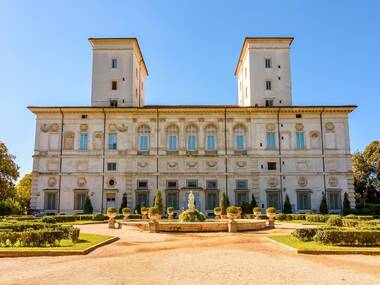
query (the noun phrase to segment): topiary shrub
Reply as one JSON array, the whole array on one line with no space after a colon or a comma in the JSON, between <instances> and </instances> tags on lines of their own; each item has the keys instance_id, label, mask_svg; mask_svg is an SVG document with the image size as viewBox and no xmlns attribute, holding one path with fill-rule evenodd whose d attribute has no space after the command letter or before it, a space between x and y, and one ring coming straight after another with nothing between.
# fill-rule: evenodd
<instances>
[{"instance_id":1,"label":"topiary shrub","mask_svg":"<svg viewBox=\"0 0 380 285\"><path fill-rule=\"evenodd\" d=\"M239 207L235 206L231 206L227 207L226 211L227 213L238 214L239 212Z\"/></svg>"},{"instance_id":2,"label":"topiary shrub","mask_svg":"<svg viewBox=\"0 0 380 285\"><path fill-rule=\"evenodd\" d=\"M90 195L87 195L83 206L83 213L86 214L92 214L93 212L93 208L90 197L88 196Z\"/></svg>"},{"instance_id":3,"label":"topiary shrub","mask_svg":"<svg viewBox=\"0 0 380 285\"><path fill-rule=\"evenodd\" d=\"M222 213L220 214L224 215L228 212L226 212L227 207L229 207L229 202L228 198L225 193L226 192L222 192L221 199L220 198L220 203L219 207L222 209Z\"/></svg>"},{"instance_id":4,"label":"topiary shrub","mask_svg":"<svg viewBox=\"0 0 380 285\"><path fill-rule=\"evenodd\" d=\"M307 214L309 215L305 215L306 221L309 222L320 222L324 223L328 220L329 216L328 215L314 214L316 215L312 214Z\"/></svg>"},{"instance_id":5,"label":"topiary shrub","mask_svg":"<svg viewBox=\"0 0 380 285\"><path fill-rule=\"evenodd\" d=\"M125 214L123 213L130 214L131 213L131 209L126 207L122 209L122 213Z\"/></svg>"},{"instance_id":6,"label":"topiary shrub","mask_svg":"<svg viewBox=\"0 0 380 285\"><path fill-rule=\"evenodd\" d=\"M318 230L319 229L313 228L300 228L302 229L298 229L293 232L292 231L292 235L301 241L306 241L304 242L311 241L312 241Z\"/></svg>"},{"instance_id":7,"label":"topiary shrub","mask_svg":"<svg viewBox=\"0 0 380 285\"><path fill-rule=\"evenodd\" d=\"M287 214L285 214L281 213L277 215L276 218L276 219L280 221L284 221L287 220Z\"/></svg>"},{"instance_id":8,"label":"topiary shrub","mask_svg":"<svg viewBox=\"0 0 380 285\"><path fill-rule=\"evenodd\" d=\"M288 194L286 194L284 203L283 208L283 213L287 214L291 214L292 213L292 209Z\"/></svg>"},{"instance_id":9,"label":"topiary shrub","mask_svg":"<svg viewBox=\"0 0 380 285\"><path fill-rule=\"evenodd\" d=\"M119 209L119 213L121 214L123 209L127 207L127 193L124 193L122 198L122 202Z\"/></svg>"},{"instance_id":10,"label":"topiary shrub","mask_svg":"<svg viewBox=\"0 0 380 285\"><path fill-rule=\"evenodd\" d=\"M159 213L163 214L163 204L161 191L158 189L157 189L155 194L154 201L154 207L158 209Z\"/></svg>"},{"instance_id":11,"label":"topiary shrub","mask_svg":"<svg viewBox=\"0 0 380 285\"><path fill-rule=\"evenodd\" d=\"M336 215L332 215L328 218L327 223L328 226L338 227L342 227L343 225L343 220L340 216Z\"/></svg>"},{"instance_id":12,"label":"topiary shrub","mask_svg":"<svg viewBox=\"0 0 380 285\"><path fill-rule=\"evenodd\" d=\"M324 191L322 194L322 197L319 210L321 214L328 214L328 210L326 198Z\"/></svg>"},{"instance_id":13,"label":"topiary shrub","mask_svg":"<svg viewBox=\"0 0 380 285\"><path fill-rule=\"evenodd\" d=\"M206 216L201 212L197 210L193 211L185 210L187 211L183 211L179 216L179 219L184 222L203 222L206 220Z\"/></svg>"},{"instance_id":14,"label":"topiary shrub","mask_svg":"<svg viewBox=\"0 0 380 285\"><path fill-rule=\"evenodd\" d=\"M42 218L42 222L52 224L56 224L57 222L57 221L54 217L48 216L46 216Z\"/></svg>"},{"instance_id":15,"label":"topiary shrub","mask_svg":"<svg viewBox=\"0 0 380 285\"><path fill-rule=\"evenodd\" d=\"M350 213L351 211L351 207L350 202L348 198L348 193L346 192L344 193L343 208L343 214L346 215Z\"/></svg>"},{"instance_id":16,"label":"topiary shrub","mask_svg":"<svg viewBox=\"0 0 380 285\"><path fill-rule=\"evenodd\" d=\"M161 212L159 208L155 207L150 207L149 210L149 214L160 214Z\"/></svg>"},{"instance_id":17,"label":"topiary shrub","mask_svg":"<svg viewBox=\"0 0 380 285\"><path fill-rule=\"evenodd\" d=\"M105 215L98 213L100 214L96 214L93 216L93 220L96 221L103 221L108 219L109 218Z\"/></svg>"},{"instance_id":18,"label":"topiary shrub","mask_svg":"<svg viewBox=\"0 0 380 285\"><path fill-rule=\"evenodd\" d=\"M272 207L270 207L266 209L266 213L275 214L276 212L276 208Z\"/></svg>"},{"instance_id":19,"label":"topiary shrub","mask_svg":"<svg viewBox=\"0 0 380 285\"><path fill-rule=\"evenodd\" d=\"M363 230L349 229L343 230L329 229L327 230L318 230L314 238L315 241L324 244L336 245L349 246L371 246L380 245L380 230Z\"/></svg>"}]
</instances>

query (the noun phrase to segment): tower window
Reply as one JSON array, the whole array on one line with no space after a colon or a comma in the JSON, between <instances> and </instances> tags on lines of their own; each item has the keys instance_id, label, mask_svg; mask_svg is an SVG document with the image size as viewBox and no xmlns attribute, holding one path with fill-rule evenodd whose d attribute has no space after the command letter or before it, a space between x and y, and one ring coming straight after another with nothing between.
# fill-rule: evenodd
<instances>
[{"instance_id":1,"label":"tower window","mask_svg":"<svg viewBox=\"0 0 380 285\"><path fill-rule=\"evenodd\" d=\"M269 100L265 100L265 105L266 107L270 107L273 106L273 100L271 99L267 99Z\"/></svg>"},{"instance_id":2,"label":"tower window","mask_svg":"<svg viewBox=\"0 0 380 285\"><path fill-rule=\"evenodd\" d=\"M117 166L116 162L110 162L108 163L107 164L107 171L115 171L117 170Z\"/></svg>"},{"instance_id":3,"label":"tower window","mask_svg":"<svg viewBox=\"0 0 380 285\"><path fill-rule=\"evenodd\" d=\"M266 90L272 90L272 88L271 81L266 81Z\"/></svg>"},{"instance_id":4,"label":"tower window","mask_svg":"<svg viewBox=\"0 0 380 285\"><path fill-rule=\"evenodd\" d=\"M276 170L276 162L268 162L267 164L268 170Z\"/></svg>"},{"instance_id":5,"label":"tower window","mask_svg":"<svg viewBox=\"0 0 380 285\"><path fill-rule=\"evenodd\" d=\"M117 59L112 59L112 68L115 69L117 68Z\"/></svg>"},{"instance_id":6,"label":"tower window","mask_svg":"<svg viewBox=\"0 0 380 285\"><path fill-rule=\"evenodd\" d=\"M117 90L117 81L112 81L112 90Z\"/></svg>"},{"instance_id":7,"label":"tower window","mask_svg":"<svg viewBox=\"0 0 380 285\"><path fill-rule=\"evenodd\" d=\"M110 106L113 107L117 107L118 105L118 101L116 100L110 100Z\"/></svg>"},{"instance_id":8,"label":"tower window","mask_svg":"<svg viewBox=\"0 0 380 285\"><path fill-rule=\"evenodd\" d=\"M266 58L265 61L265 68L271 68L271 59L270 58Z\"/></svg>"}]
</instances>

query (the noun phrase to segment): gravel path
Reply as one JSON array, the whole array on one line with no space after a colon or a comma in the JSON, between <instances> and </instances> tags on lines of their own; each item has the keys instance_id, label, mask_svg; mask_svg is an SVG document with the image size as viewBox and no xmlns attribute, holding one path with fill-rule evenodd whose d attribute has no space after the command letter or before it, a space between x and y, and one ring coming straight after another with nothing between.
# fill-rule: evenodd
<instances>
[{"instance_id":1,"label":"gravel path","mask_svg":"<svg viewBox=\"0 0 380 285\"><path fill-rule=\"evenodd\" d=\"M80 226L82 232L107 234L120 236L120 240L110 245L100 248L86 256L48 257L8 258L0 258L0 284L140 284L255 284L380 284L380 256L347 255L343 256L320 256L298 255L265 239L269 231L262 232L233 234L225 233L181 234L154 234L127 227L122 230L108 230L104 224ZM287 234L299 225L283 224L269 232L273 234Z\"/></svg>"}]
</instances>

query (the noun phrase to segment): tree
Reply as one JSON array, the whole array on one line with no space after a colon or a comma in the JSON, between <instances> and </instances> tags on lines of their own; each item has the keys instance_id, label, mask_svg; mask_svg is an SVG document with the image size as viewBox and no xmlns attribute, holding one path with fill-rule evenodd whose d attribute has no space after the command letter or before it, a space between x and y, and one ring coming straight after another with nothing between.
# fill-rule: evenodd
<instances>
[{"instance_id":1,"label":"tree","mask_svg":"<svg viewBox=\"0 0 380 285\"><path fill-rule=\"evenodd\" d=\"M322 197L320 205L320 209L319 210L321 214L328 214L328 209L327 204L326 197L324 192L322 192Z\"/></svg>"},{"instance_id":2,"label":"tree","mask_svg":"<svg viewBox=\"0 0 380 285\"><path fill-rule=\"evenodd\" d=\"M163 204L161 191L158 189L157 189L155 194L154 201L154 207L158 208L160 213L163 213Z\"/></svg>"},{"instance_id":3,"label":"tree","mask_svg":"<svg viewBox=\"0 0 380 285\"><path fill-rule=\"evenodd\" d=\"M253 210L253 209L258 206L256 201L255 198L254 194L252 192L251 203L250 204L252 209L251 210L251 214Z\"/></svg>"},{"instance_id":4,"label":"tree","mask_svg":"<svg viewBox=\"0 0 380 285\"><path fill-rule=\"evenodd\" d=\"M283 213L287 214L291 214L292 213L292 209L289 198L288 194L286 194L285 199L285 201L283 207Z\"/></svg>"},{"instance_id":5,"label":"tree","mask_svg":"<svg viewBox=\"0 0 380 285\"><path fill-rule=\"evenodd\" d=\"M350 213L351 209L350 202L348 198L348 193L346 192L344 193L343 208L343 214L346 215Z\"/></svg>"},{"instance_id":6,"label":"tree","mask_svg":"<svg viewBox=\"0 0 380 285\"><path fill-rule=\"evenodd\" d=\"M4 200L7 198L13 198L15 195L14 187L15 189L15 182L19 176L19 168L15 161L15 156L8 153L8 149L4 143L0 141L0 200Z\"/></svg>"},{"instance_id":7,"label":"tree","mask_svg":"<svg viewBox=\"0 0 380 285\"><path fill-rule=\"evenodd\" d=\"M16 190L16 200L19 202L22 209L29 208L30 206L31 191L32 183L32 176L29 172L23 176L23 177L18 183L15 190Z\"/></svg>"},{"instance_id":8,"label":"tree","mask_svg":"<svg viewBox=\"0 0 380 285\"><path fill-rule=\"evenodd\" d=\"M86 214L92 214L93 212L93 208L90 197L88 196L90 195L87 195L83 206L83 213Z\"/></svg>"},{"instance_id":9,"label":"tree","mask_svg":"<svg viewBox=\"0 0 380 285\"><path fill-rule=\"evenodd\" d=\"M127 207L127 195L128 194L124 193L122 198L122 202L119 210L119 213L122 213L122 209Z\"/></svg>"},{"instance_id":10,"label":"tree","mask_svg":"<svg viewBox=\"0 0 380 285\"><path fill-rule=\"evenodd\" d=\"M224 191L223 193L222 191L222 193L219 206L220 207L222 211L222 215L226 215L226 210L228 206L229 208L229 201L227 196Z\"/></svg>"}]
</instances>

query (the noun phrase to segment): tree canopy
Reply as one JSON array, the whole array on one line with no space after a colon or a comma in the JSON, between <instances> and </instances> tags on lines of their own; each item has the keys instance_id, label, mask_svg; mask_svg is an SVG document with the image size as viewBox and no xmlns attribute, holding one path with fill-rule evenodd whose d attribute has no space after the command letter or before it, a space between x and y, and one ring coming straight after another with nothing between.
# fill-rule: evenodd
<instances>
[{"instance_id":1,"label":"tree canopy","mask_svg":"<svg viewBox=\"0 0 380 285\"><path fill-rule=\"evenodd\" d=\"M9 153L7 148L5 144L0 141L0 200L4 200L7 198L13 198L15 195L15 182L19 176L19 168L15 161L15 156Z\"/></svg>"},{"instance_id":2,"label":"tree canopy","mask_svg":"<svg viewBox=\"0 0 380 285\"><path fill-rule=\"evenodd\" d=\"M31 191L32 183L32 176L29 172L23 176L23 177L18 183L16 187L16 198L19 202L22 208L22 209L31 207L30 206Z\"/></svg>"}]
</instances>

